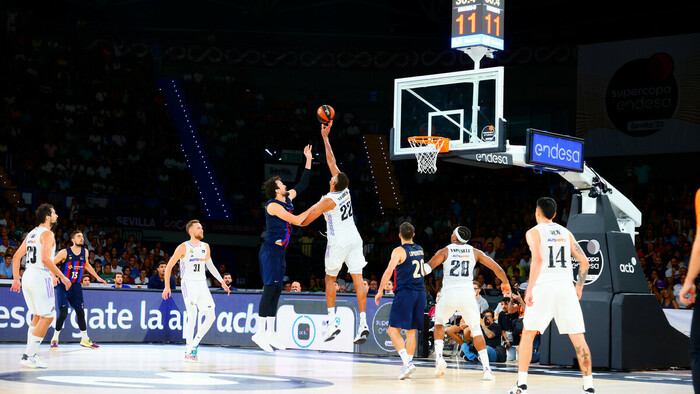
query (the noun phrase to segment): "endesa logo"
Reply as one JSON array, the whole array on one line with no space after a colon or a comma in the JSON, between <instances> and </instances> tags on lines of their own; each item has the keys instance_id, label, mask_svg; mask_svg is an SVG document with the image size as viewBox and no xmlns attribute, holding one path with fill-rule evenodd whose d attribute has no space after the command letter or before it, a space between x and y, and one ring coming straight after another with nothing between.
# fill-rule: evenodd
<instances>
[{"instance_id":1,"label":"endesa logo","mask_svg":"<svg viewBox=\"0 0 700 394\"><path fill-rule=\"evenodd\" d=\"M635 257L632 257L630 262L626 264L620 264L619 268L621 273L627 273L632 274L635 272L635 268L637 264L637 261Z\"/></svg>"}]
</instances>

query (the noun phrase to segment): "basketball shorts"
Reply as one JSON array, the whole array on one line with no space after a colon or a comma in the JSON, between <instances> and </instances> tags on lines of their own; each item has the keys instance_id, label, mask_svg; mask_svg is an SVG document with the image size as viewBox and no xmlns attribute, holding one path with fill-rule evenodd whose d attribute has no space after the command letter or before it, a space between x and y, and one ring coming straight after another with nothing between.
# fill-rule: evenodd
<instances>
[{"instance_id":1,"label":"basketball shorts","mask_svg":"<svg viewBox=\"0 0 700 394\"><path fill-rule=\"evenodd\" d=\"M83 297L82 287L80 283L72 283L70 289L66 290L64 285L59 281L58 285L57 285L55 290L56 298L56 304L58 309L67 309L69 304L74 310L80 308L84 308L84 304Z\"/></svg>"},{"instance_id":2,"label":"basketball shorts","mask_svg":"<svg viewBox=\"0 0 700 394\"><path fill-rule=\"evenodd\" d=\"M215 306L212 296L206 281L200 281L182 281L181 285L181 289L186 308L189 305L195 305L198 309L202 309L210 307L213 309Z\"/></svg>"},{"instance_id":3,"label":"basketball shorts","mask_svg":"<svg viewBox=\"0 0 700 394\"><path fill-rule=\"evenodd\" d=\"M27 269L22 278L22 292L29 312L36 316L47 317L53 317L55 314L55 295L51 276L49 272L37 269Z\"/></svg>"},{"instance_id":4,"label":"basketball shorts","mask_svg":"<svg viewBox=\"0 0 700 394\"><path fill-rule=\"evenodd\" d=\"M533 305L525 309L523 324L525 330L530 330L544 332L553 318L561 334L576 334L585 332L585 326L581 308L574 285L569 282L546 282L544 283L537 283L533 289Z\"/></svg>"},{"instance_id":5,"label":"basketball shorts","mask_svg":"<svg viewBox=\"0 0 700 394\"><path fill-rule=\"evenodd\" d=\"M445 325L458 310L461 314L462 318L469 327L473 336L482 335L480 320L480 311L473 288L474 287L455 287L442 290L435 311L435 324Z\"/></svg>"},{"instance_id":6,"label":"basketball shorts","mask_svg":"<svg viewBox=\"0 0 700 394\"><path fill-rule=\"evenodd\" d=\"M426 302L427 302L425 290L402 289L397 292L395 296L390 310L389 325L392 327L409 330L414 329L423 330L424 326L424 317Z\"/></svg>"},{"instance_id":7,"label":"basketball shorts","mask_svg":"<svg viewBox=\"0 0 700 394\"><path fill-rule=\"evenodd\" d=\"M264 285L274 285L282 287L286 268L286 261L285 259L286 247L272 243L265 242L261 246L259 254L259 260L261 276Z\"/></svg>"},{"instance_id":8,"label":"basketball shorts","mask_svg":"<svg viewBox=\"0 0 700 394\"><path fill-rule=\"evenodd\" d=\"M327 275L337 277L338 274L342 267L343 263L347 264L349 274L362 274L362 270L367 263L364 256L362 239L358 237L355 241L347 245L331 244L327 245L325 257L325 270Z\"/></svg>"}]
</instances>

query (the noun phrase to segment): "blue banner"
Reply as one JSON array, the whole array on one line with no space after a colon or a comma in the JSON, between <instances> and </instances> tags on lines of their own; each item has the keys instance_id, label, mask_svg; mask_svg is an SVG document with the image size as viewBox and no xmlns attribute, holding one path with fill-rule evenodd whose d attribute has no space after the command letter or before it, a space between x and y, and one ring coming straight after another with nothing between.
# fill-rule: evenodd
<instances>
[{"instance_id":1,"label":"blue banner","mask_svg":"<svg viewBox=\"0 0 700 394\"><path fill-rule=\"evenodd\" d=\"M367 322L370 327L370 336L364 345L355 345L353 341L359 319L359 312L355 295L338 295L336 302L336 318L342 333L334 340L327 343L323 341L327 311L324 293L286 293L281 296L276 325L282 340L289 348L351 352L385 355L394 351L387 333L389 311L393 298L389 296L380 300L380 307L376 306L372 297L367 298ZM160 291L135 290L96 289L83 288L88 335L97 343L104 342L156 342L185 343L182 334L186 316L182 295L176 290L170 299L162 300ZM261 294L257 292L235 292L230 295L215 290L212 295L216 305L216 320L202 340L202 344L255 347L250 337L257 331L258 306ZM32 317L28 311L22 294L10 292L10 286L0 285L0 342L25 342L28 324ZM65 323L60 338L60 342L80 342L80 335L75 312L69 307L69 316ZM50 328L47 337L54 333Z\"/></svg>"}]
</instances>

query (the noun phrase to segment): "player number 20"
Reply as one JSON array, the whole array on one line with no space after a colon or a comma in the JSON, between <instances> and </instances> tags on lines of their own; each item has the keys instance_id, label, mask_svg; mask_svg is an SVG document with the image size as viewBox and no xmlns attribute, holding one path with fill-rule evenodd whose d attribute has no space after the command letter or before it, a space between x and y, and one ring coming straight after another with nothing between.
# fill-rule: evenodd
<instances>
[{"instance_id":1,"label":"player number 20","mask_svg":"<svg viewBox=\"0 0 700 394\"><path fill-rule=\"evenodd\" d=\"M458 276L469 277L469 261L463 260L464 261L456 260L452 260L451 263L450 276Z\"/></svg>"},{"instance_id":2,"label":"player number 20","mask_svg":"<svg viewBox=\"0 0 700 394\"><path fill-rule=\"evenodd\" d=\"M424 263L424 259L421 259L419 263L416 259L412 261L413 265L415 265L415 270L413 276L413 278L420 278L425 276Z\"/></svg>"}]
</instances>

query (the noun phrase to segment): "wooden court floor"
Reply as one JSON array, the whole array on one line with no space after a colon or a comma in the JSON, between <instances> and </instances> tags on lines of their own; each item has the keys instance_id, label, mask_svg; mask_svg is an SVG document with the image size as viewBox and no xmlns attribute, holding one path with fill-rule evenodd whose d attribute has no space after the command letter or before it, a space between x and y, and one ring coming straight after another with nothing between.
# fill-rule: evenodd
<instances>
[{"instance_id":1,"label":"wooden court floor","mask_svg":"<svg viewBox=\"0 0 700 394\"><path fill-rule=\"evenodd\" d=\"M290 350L270 354L254 349L201 346L199 350L200 363L195 364L183 362L184 346L153 344L105 344L98 350L83 349L76 344L61 344L58 351L52 353L44 342L38 355L49 365L48 369L34 371L18 364L25 345L15 344L0 344L0 391L23 393L121 393L196 392L218 390L261 393L288 390L290 394L310 392L325 393L397 393L401 392L446 393L503 393L515 383L517 368L515 364L494 364L495 382L481 381L480 365L450 360L450 367L445 376L438 378L433 377L433 360L416 360L417 371L410 380L398 381L397 376L400 370L400 360L396 357L378 357ZM612 372L601 372L594 375L596 393L693 393L689 371L655 371L634 373ZM535 366L528 379L529 393L581 393L581 375L571 369L539 367Z\"/></svg>"}]
</instances>

